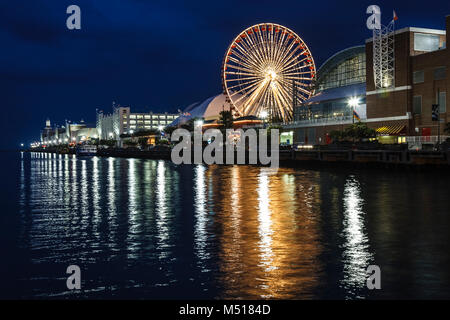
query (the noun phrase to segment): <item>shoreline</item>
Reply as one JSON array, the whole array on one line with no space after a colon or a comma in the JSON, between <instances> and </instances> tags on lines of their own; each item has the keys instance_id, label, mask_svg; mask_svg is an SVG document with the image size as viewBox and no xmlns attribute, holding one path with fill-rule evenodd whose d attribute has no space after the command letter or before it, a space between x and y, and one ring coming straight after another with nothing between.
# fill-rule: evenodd
<instances>
[{"instance_id":1,"label":"shoreline","mask_svg":"<svg viewBox=\"0 0 450 320\"><path fill-rule=\"evenodd\" d=\"M329 168L334 168L338 167L347 168L391 169L436 170L442 170L447 171L450 167L450 151L443 152L433 151L411 151L405 150L401 151L383 150L280 150L279 158L280 166L286 167ZM171 153L169 150L151 151L145 150L109 149L98 149L97 157L131 158L159 160L171 160ZM24 150L24 152L33 152L63 154L75 154L74 152L66 153L59 153L53 150ZM246 163L241 165L255 165ZM246 153L246 159L248 159L248 153Z\"/></svg>"}]
</instances>

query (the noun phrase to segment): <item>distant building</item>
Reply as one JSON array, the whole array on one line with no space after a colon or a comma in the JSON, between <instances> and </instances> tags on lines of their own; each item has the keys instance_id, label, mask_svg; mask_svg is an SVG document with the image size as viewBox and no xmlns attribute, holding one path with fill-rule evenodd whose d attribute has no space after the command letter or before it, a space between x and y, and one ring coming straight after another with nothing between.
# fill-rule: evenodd
<instances>
[{"instance_id":1,"label":"distant building","mask_svg":"<svg viewBox=\"0 0 450 320\"><path fill-rule=\"evenodd\" d=\"M98 138L97 129L90 127L82 120L78 123L74 123L66 120L65 125L60 127L56 126L52 127L49 118L46 121L46 126L41 132L41 141L40 141L42 145L48 145L66 143L76 143L84 141Z\"/></svg>"},{"instance_id":2,"label":"distant building","mask_svg":"<svg viewBox=\"0 0 450 320\"><path fill-rule=\"evenodd\" d=\"M96 126L100 139L105 140L111 139L118 140L122 134L130 134L134 132L145 130L156 129L167 126L178 117L178 114L160 113L149 112L147 113L132 113L130 107L113 107L113 112L110 114L106 114L101 111L97 112L97 122Z\"/></svg>"}]
</instances>

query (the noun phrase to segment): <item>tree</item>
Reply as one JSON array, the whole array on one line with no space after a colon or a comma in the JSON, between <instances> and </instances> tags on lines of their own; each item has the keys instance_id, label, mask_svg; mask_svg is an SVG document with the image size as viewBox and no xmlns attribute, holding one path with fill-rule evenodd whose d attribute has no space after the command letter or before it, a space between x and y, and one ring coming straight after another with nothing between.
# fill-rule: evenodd
<instances>
[{"instance_id":1,"label":"tree","mask_svg":"<svg viewBox=\"0 0 450 320\"><path fill-rule=\"evenodd\" d=\"M164 138L160 139L157 140L157 145L169 145L169 140L168 140Z\"/></svg>"},{"instance_id":2,"label":"tree","mask_svg":"<svg viewBox=\"0 0 450 320\"><path fill-rule=\"evenodd\" d=\"M373 129L368 127L365 123L358 122L351 125L345 129L344 133L345 137L351 138L354 140L362 141L360 140L364 139L371 138L376 136L376 131Z\"/></svg>"},{"instance_id":3,"label":"tree","mask_svg":"<svg viewBox=\"0 0 450 320\"><path fill-rule=\"evenodd\" d=\"M333 142L337 142L342 140L345 139L345 135L343 131L335 130L334 130L329 133L329 136Z\"/></svg>"},{"instance_id":4,"label":"tree","mask_svg":"<svg viewBox=\"0 0 450 320\"><path fill-rule=\"evenodd\" d=\"M128 146L137 146L138 144L139 143L132 140L127 140L123 142L125 143L124 144Z\"/></svg>"},{"instance_id":5,"label":"tree","mask_svg":"<svg viewBox=\"0 0 450 320\"><path fill-rule=\"evenodd\" d=\"M110 139L108 140L100 140L98 144L104 146L112 147L115 146L117 141L115 140Z\"/></svg>"},{"instance_id":6,"label":"tree","mask_svg":"<svg viewBox=\"0 0 450 320\"><path fill-rule=\"evenodd\" d=\"M148 140L146 137L142 137L138 138L138 144L143 148L145 148L147 146Z\"/></svg>"},{"instance_id":7,"label":"tree","mask_svg":"<svg viewBox=\"0 0 450 320\"><path fill-rule=\"evenodd\" d=\"M159 134L159 131L156 129L147 129L143 130L140 130L132 134L134 135L131 136L138 137L147 136L151 135L155 135Z\"/></svg>"},{"instance_id":8,"label":"tree","mask_svg":"<svg viewBox=\"0 0 450 320\"><path fill-rule=\"evenodd\" d=\"M233 128L233 120L234 122L233 116L231 111L224 110L219 113L220 117L219 118L219 123L221 128L224 129L228 129Z\"/></svg>"},{"instance_id":9,"label":"tree","mask_svg":"<svg viewBox=\"0 0 450 320\"><path fill-rule=\"evenodd\" d=\"M164 133L168 134L166 135L171 135L177 128L176 126L171 126L164 128Z\"/></svg>"}]
</instances>

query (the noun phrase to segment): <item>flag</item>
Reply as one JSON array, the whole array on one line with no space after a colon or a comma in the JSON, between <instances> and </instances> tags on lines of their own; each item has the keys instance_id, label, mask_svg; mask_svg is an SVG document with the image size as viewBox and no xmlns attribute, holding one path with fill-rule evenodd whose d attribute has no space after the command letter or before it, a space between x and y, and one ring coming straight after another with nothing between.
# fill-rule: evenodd
<instances>
[{"instance_id":1,"label":"flag","mask_svg":"<svg viewBox=\"0 0 450 320\"><path fill-rule=\"evenodd\" d=\"M354 109L353 112L353 117L358 121L360 121L361 120L358 114Z\"/></svg>"},{"instance_id":2,"label":"flag","mask_svg":"<svg viewBox=\"0 0 450 320\"><path fill-rule=\"evenodd\" d=\"M396 21L398 20L398 17L394 9L393 14L393 20Z\"/></svg>"}]
</instances>

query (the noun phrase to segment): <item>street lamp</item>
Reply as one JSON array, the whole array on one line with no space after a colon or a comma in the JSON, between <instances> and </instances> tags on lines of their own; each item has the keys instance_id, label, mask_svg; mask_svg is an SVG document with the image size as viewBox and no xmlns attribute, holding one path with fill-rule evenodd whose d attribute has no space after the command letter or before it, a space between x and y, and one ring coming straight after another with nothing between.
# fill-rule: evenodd
<instances>
[{"instance_id":1,"label":"street lamp","mask_svg":"<svg viewBox=\"0 0 450 320\"><path fill-rule=\"evenodd\" d=\"M348 104L351 108L352 106L352 123L354 123L354 119L355 107L359 105L359 99L356 97L352 97L348 100Z\"/></svg>"},{"instance_id":2,"label":"street lamp","mask_svg":"<svg viewBox=\"0 0 450 320\"><path fill-rule=\"evenodd\" d=\"M266 119L268 116L268 112L264 110L260 112L260 116L262 119Z\"/></svg>"},{"instance_id":3,"label":"street lamp","mask_svg":"<svg viewBox=\"0 0 450 320\"><path fill-rule=\"evenodd\" d=\"M260 113L260 118L264 119L263 120L263 126L265 129L266 125L266 120L268 116L268 112L266 110L262 110Z\"/></svg>"},{"instance_id":4,"label":"street lamp","mask_svg":"<svg viewBox=\"0 0 450 320\"><path fill-rule=\"evenodd\" d=\"M164 127L165 126L159 125L158 128L159 131L163 131Z\"/></svg>"},{"instance_id":5,"label":"street lamp","mask_svg":"<svg viewBox=\"0 0 450 320\"><path fill-rule=\"evenodd\" d=\"M199 120L195 121L195 126L198 127L202 127L204 122L202 121L204 120Z\"/></svg>"}]
</instances>

